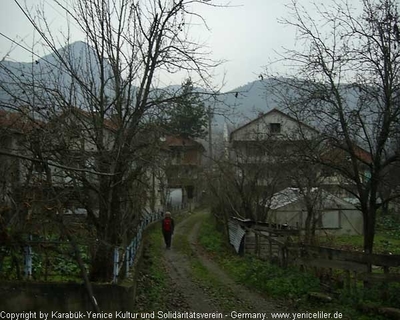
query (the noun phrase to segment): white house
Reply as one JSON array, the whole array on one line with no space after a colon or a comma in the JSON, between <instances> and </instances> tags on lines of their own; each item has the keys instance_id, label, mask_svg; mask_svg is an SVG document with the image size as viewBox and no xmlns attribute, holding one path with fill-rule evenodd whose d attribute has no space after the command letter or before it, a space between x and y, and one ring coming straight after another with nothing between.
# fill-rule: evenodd
<instances>
[{"instance_id":1,"label":"white house","mask_svg":"<svg viewBox=\"0 0 400 320\"><path fill-rule=\"evenodd\" d=\"M319 132L315 129L305 123L296 119L277 109L273 109L268 112L260 115L255 119L232 131L229 137L230 146L229 157L232 162L240 165L242 170L248 178L257 175L257 186L278 190L292 185L293 176L291 172L295 164L305 161L305 154L310 150L314 150L312 146L319 137ZM254 177L250 179L254 182Z\"/></svg>"},{"instance_id":2,"label":"white house","mask_svg":"<svg viewBox=\"0 0 400 320\"><path fill-rule=\"evenodd\" d=\"M292 117L277 109L273 109L265 114L260 114L257 118L232 131L229 136L230 148L230 158L242 163L255 164L281 162L283 157L287 158L302 149L304 144L316 139L319 135L318 131L310 126Z\"/></svg>"},{"instance_id":3,"label":"white house","mask_svg":"<svg viewBox=\"0 0 400 320\"><path fill-rule=\"evenodd\" d=\"M255 119L230 132L230 141L257 141L270 139L279 140L302 140L314 138L319 132L314 128L299 120L292 117L276 108L275 108L266 113L262 113Z\"/></svg>"}]
</instances>

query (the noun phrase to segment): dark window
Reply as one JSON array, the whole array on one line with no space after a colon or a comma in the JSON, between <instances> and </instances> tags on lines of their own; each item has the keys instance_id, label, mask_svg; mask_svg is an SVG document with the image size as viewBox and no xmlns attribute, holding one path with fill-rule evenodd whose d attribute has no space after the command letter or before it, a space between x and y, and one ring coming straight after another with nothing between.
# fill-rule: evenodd
<instances>
[{"instance_id":1,"label":"dark window","mask_svg":"<svg viewBox=\"0 0 400 320\"><path fill-rule=\"evenodd\" d=\"M281 124L279 123L270 123L270 133L280 133L281 131Z\"/></svg>"},{"instance_id":2,"label":"dark window","mask_svg":"<svg viewBox=\"0 0 400 320\"><path fill-rule=\"evenodd\" d=\"M194 197L194 186L186 186L187 195L188 199L193 199Z\"/></svg>"}]
</instances>

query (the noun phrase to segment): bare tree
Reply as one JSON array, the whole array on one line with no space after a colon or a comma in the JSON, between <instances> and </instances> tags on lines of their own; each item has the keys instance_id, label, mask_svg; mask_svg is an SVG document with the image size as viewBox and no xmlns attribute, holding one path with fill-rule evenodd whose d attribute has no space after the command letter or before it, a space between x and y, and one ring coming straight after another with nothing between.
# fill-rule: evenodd
<instances>
[{"instance_id":1,"label":"bare tree","mask_svg":"<svg viewBox=\"0 0 400 320\"><path fill-rule=\"evenodd\" d=\"M282 62L291 64L293 73L285 78L276 78L286 93L284 101L291 111L299 117L315 124L325 139L325 153L315 153L315 159L342 177L344 182L341 187L358 199L364 220L364 250L368 253L372 252L374 239L376 215L380 207L400 195L395 189L380 198L379 191L384 181L383 177L388 167L399 162L399 153L391 148L391 140L395 138L400 113L399 94L400 50L399 19L396 1L390 0L361 0L362 14L357 14L350 4L345 2L335 2L329 6L315 4L315 8L319 15L318 20L311 17L307 10L293 0L290 8L293 17L282 22L296 28L299 42L303 43L304 50L288 50L282 54Z\"/></svg>"},{"instance_id":2,"label":"bare tree","mask_svg":"<svg viewBox=\"0 0 400 320\"><path fill-rule=\"evenodd\" d=\"M225 220L227 221L232 216L249 219L256 221L267 221L270 200L274 193L286 185L288 176L285 171L288 167L282 151L282 141L277 141L263 133L264 138L256 139L246 139L242 140L240 137L231 139L229 148L225 145L220 147L224 149L219 158L215 157L213 160L213 171L214 175L211 175L212 181L209 183L216 198L214 202L218 208L226 208L219 211L227 210ZM259 136L261 132L253 132Z\"/></svg>"},{"instance_id":3,"label":"bare tree","mask_svg":"<svg viewBox=\"0 0 400 320\"><path fill-rule=\"evenodd\" d=\"M50 186L54 188L55 182L72 191L75 201L87 210L89 220L96 230L97 245L93 253L91 268L92 280L109 281L112 271L112 251L114 247L126 243L134 232L142 211L151 197L148 179L148 170L154 170L154 162L159 154L160 135L151 123L157 113L157 108L173 101L178 97L156 89L155 84L161 72L176 72L182 70L196 74L205 86L210 86L210 70L219 63L210 60L203 45L191 40L188 33L191 19L203 19L194 11L198 5L214 5L201 0L159 1L103 0L75 1L70 5L54 0L55 5L67 15L74 25L85 34L87 43L69 43L69 38L60 41L49 25L44 13L41 9L36 12L29 11L15 0L47 46L52 51L52 55L32 62L29 69L24 70L19 66L2 63L2 92L6 98L2 99L2 106L23 113L35 123L40 122L46 124L38 127L41 135L33 151L25 160L40 163L43 167ZM2 152L4 155L17 157L19 154ZM59 42L67 46L58 50Z\"/></svg>"}]
</instances>

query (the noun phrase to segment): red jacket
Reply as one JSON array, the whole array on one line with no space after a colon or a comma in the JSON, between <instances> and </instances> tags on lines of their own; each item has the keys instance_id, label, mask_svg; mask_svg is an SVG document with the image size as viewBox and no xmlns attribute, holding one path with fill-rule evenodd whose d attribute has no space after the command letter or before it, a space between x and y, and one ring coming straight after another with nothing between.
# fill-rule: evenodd
<instances>
[{"instance_id":1,"label":"red jacket","mask_svg":"<svg viewBox=\"0 0 400 320\"><path fill-rule=\"evenodd\" d=\"M166 233L167 232L171 232L171 235L174 231L174 220L170 217L165 217L162 221L162 231ZM166 229L170 228L169 229L169 230Z\"/></svg>"}]
</instances>

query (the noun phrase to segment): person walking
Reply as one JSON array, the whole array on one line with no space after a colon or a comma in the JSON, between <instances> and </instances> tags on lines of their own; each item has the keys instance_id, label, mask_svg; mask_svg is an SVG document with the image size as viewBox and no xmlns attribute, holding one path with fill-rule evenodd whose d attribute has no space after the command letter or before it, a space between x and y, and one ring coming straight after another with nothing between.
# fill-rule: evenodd
<instances>
[{"instance_id":1,"label":"person walking","mask_svg":"<svg viewBox=\"0 0 400 320\"><path fill-rule=\"evenodd\" d=\"M174 221L171 216L171 214L170 212L166 212L163 220L162 221L162 232L163 234L166 247L166 249L170 249L171 245L172 236L174 231Z\"/></svg>"}]
</instances>

